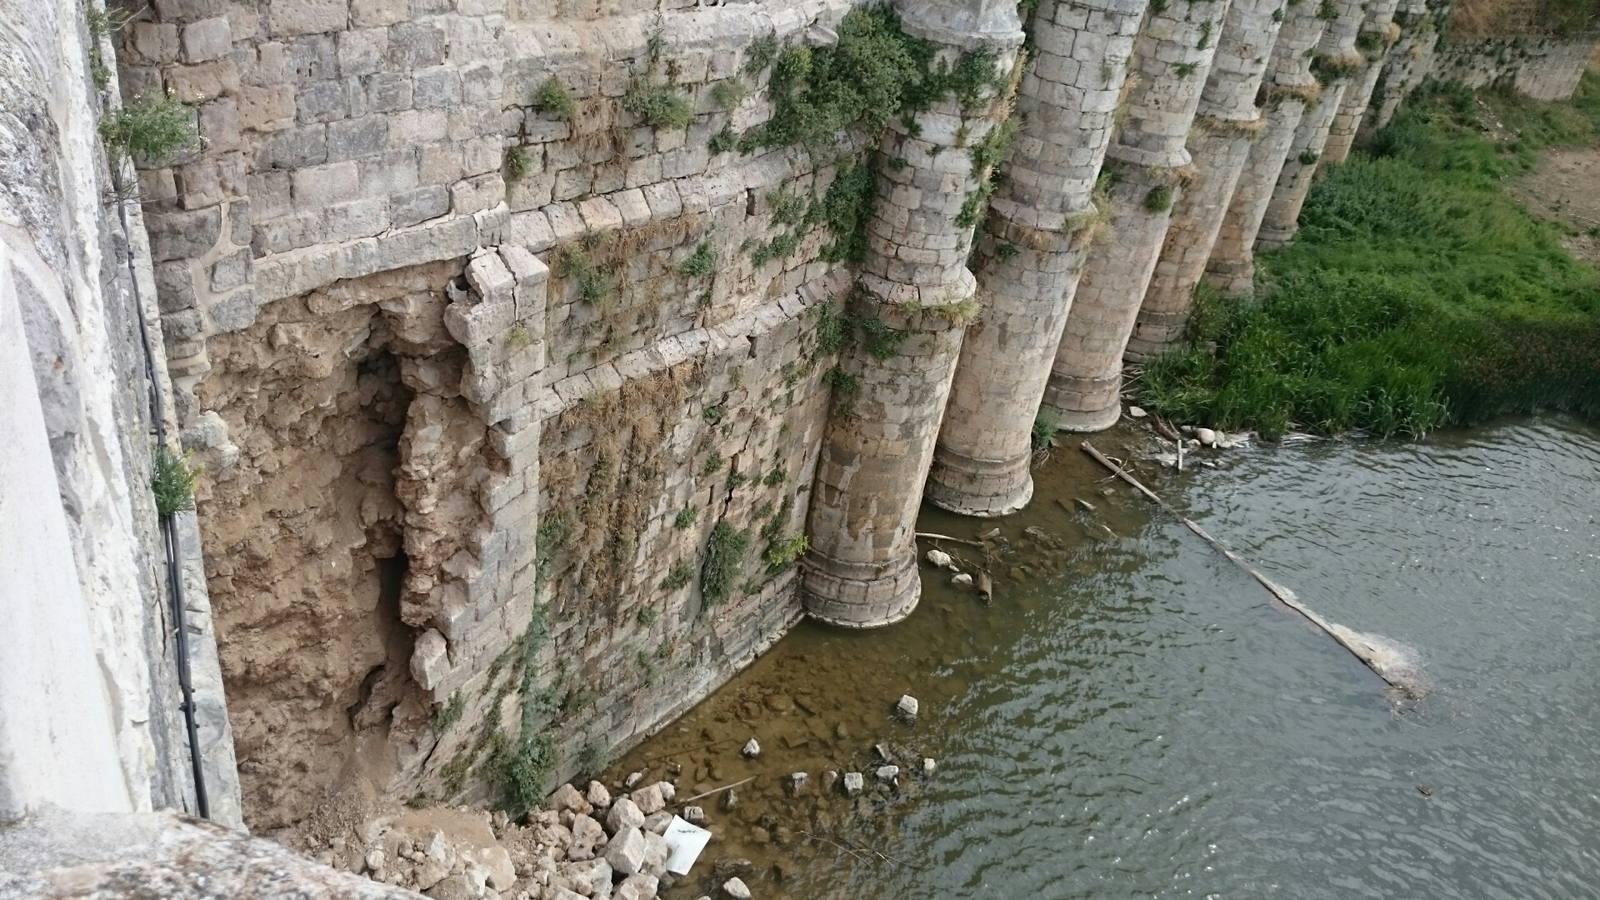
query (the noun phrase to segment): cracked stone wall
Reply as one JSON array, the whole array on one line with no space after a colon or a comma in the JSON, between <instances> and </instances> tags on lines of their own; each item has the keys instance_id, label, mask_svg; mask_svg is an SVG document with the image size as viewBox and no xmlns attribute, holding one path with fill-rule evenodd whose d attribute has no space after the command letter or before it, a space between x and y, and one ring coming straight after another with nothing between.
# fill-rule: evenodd
<instances>
[{"instance_id":1,"label":"cracked stone wall","mask_svg":"<svg viewBox=\"0 0 1600 900\"><path fill-rule=\"evenodd\" d=\"M1505 86L1532 99L1544 101L1566 100L1573 95L1594 54L1600 36L1589 33L1563 37L1536 35L1499 36L1459 42L1445 41L1435 50L1432 68L1434 77L1463 84L1469 87Z\"/></svg>"},{"instance_id":2,"label":"cracked stone wall","mask_svg":"<svg viewBox=\"0 0 1600 900\"><path fill-rule=\"evenodd\" d=\"M778 210L786 196L821 196L864 150L844 144L837 165L787 150L745 155L710 148L714 135L760 125L773 111L744 57L755 38L827 40L849 2L715 6L643 3L446 2L254 3L205 0L158 6L123 29L120 61L129 100L165 92L194 107L202 145L140 172L185 445L205 466L199 506L251 823L285 827L362 795L501 800L508 748L546 733L557 745L547 782L624 748L708 692L781 634L801 615L795 578L835 361L816 346L817 322L849 292L849 273L822 258L833 237ZM651 125L628 99L640 85L682 96L693 114L687 125ZM714 604L701 588L715 534L743 535L739 556L717 572ZM570 112L551 107L539 90L553 79L572 98Z\"/></svg>"}]
</instances>

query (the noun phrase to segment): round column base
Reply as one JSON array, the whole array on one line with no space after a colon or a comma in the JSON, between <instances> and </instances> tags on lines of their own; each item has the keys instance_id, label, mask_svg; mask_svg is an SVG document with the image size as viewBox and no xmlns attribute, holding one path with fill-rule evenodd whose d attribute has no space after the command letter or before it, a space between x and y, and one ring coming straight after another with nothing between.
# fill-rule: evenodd
<instances>
[{"instance_id":1,"label":"round column base","mask_svg":"<svg viewBox=\"0 0 1600 900\"><path fill-rule=\"evenodd\" d=\"M1089 433L1107 430L1113 426L1120 420L1122 411L1120 401L1110 406L1096 410L1076 410L1072 411L1058 410L1059 419L1057 426L1058 431L1078 433Z\"/></svg>"},{"instance_id":2,"label":"round column base","mask_svg":"<svg viewBox=\"0 0 1600 900\"><path fill-rule=\"evenodd\" d=\"M920 601L920 579L914 547L911 552L898 554L891 562L880 565L850 563L822 556L814 551L803 558L801 565L802 598L805 611L812 618L830 625L859 629L879 627L896 623L910 615Z\"/></svg>"},{"instance_id":3,"label":"round column base","mask_svg":"<svg viewBox=\"0 0 1600 900\"><path fill-rule=\"evenodd\" d=\"M1005 516L1021 510L1031 500L1033 484L1029 468L1032 453L1016 459L1004 460L977 459L959 453L939 444L935 450L935 457L924 491L924 498L940 508L962 515L984 518Z\"/></svg>"},{"instance_id":4,"label":"round column base","mask_svg":"<svg viewBox=\"0 0 1600 900\"><path fill-rule=\"evenodd\" d=\"M1180 311L1154 313L1139 319L1124 351L1124 363L1130 362L1141 363L1170 349L1180 343L1186 331L1191 309L1187 307Z\"/></svg>"},{"instance_id":5,"label":"round column base","mask_svg":"<svg viewBox=\"0 0 1600 900\"><path fill-rule=\"evenodd\" d=\"M1297 231L1297 227L1281 228L1264 226L1259 231L1254 247L1255 252L1263 252L1288 245L1293 239Z\"/></svg>"},{"instance_id":6,"label":"round column base","mask_svg":"<svg viewBox=\"0 0 1600 900\"><path fill-rule=\"evenodd\" d=\"M1044 406L1057 415L1057 430L1072 432L1096 432L1109 428L1120 419L1122 375L1120 367L1110 376L1090 378L1066 375L1058 371L1052 374L1044 399Z\"/></svg>"},{"instance_id":7,"label":"round column base","mask_svg":"<svg viewBox=\"0 0 1600 900\"><path fill-rule=\"evenodd\" d=\"M1205 280L1225 296L1234 297L1248 296L1254 290L1254 261L1250 260L1221 262L1215 261L1207 268Z\"/></svg>"}]
</instances>

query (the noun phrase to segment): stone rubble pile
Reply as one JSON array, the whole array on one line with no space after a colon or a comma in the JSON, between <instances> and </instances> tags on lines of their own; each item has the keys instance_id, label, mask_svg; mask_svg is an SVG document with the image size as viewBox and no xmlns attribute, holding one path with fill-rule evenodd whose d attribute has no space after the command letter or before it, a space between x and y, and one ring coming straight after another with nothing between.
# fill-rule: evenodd
<instances>
[{"instance_id":1,"label":"stone rubble pile","mask_svg":"<svg viewBox=\"0 0 1600 900\"><path fill-rule=\"evenodd\" d=\"M660 780L614 798L604 784L592 781L584 791L566 783L551 796L546 809L531 811L519 825L504 814L464 808L409 811L372 818L360 827L357 841L335 838L318 859L329 865L362 874L375 881L413 890L436 900L651 900L674 878L665 870L670 850L663 836L674 814L668 807L677 794L674 784Z\"/></svg>"}]
</instances>

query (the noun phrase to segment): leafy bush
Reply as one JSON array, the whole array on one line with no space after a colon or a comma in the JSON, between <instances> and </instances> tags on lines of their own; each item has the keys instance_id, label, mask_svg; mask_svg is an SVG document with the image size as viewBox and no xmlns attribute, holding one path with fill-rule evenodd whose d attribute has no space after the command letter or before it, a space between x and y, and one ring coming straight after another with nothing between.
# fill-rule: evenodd
<instances>
[{"instance_id":1,"label":"leafy bush","mask_svg":"<svg viewBox=\"0 0 1600 900\"><path fill-rule=\"evenodd\" d=\"M703 563L701 587L706 607L715 606L728 599L741 570L743 557L748 549L751 537L747 530L736 528L724 521L718 521L709 538Z\"/></svg>"},{"instance_id":2,"label":"leafy bush","mask_svg":"<svg viewBox=\"0 0 1600 900\"><path fill-rule=\"evenodd\" d=\"M643 82L635 82L623 98L623 107L651 127L685 127L694 121L694 108L688 98L666 85L649 85Z\"/></svg>"},{"instance_id":3,"label":"leafy bush","mask_svg":"<svg viewBox=\"0 0 1600 900\"><path fill-rule=\"evenodd\" d=\"M177 512L194 509L194 489L199 470L190 468L185 458L174 454L162 447L158 447L154 455L151 487L159 514L169 516Z\"/></svg>"},{"instance_id":4,"label":"leafy bush","mask_svg":"<svg viewBox=\"0 0 1600 900\"><path fill-rule=\"evenodd\" d=\"M549 76L536 90L533 100L533 105L536 110L559 119L570 121L575 117L577 110L576 100L568 87L554 76Z\"/></svg>"},{"instance_id":5,"label":"leafy bush","mask_svg":"<svg viewBox=\"0 0 1600 900\"><path fill-rule=\"evenodd\" d=\"M168 95L157 98L141 97L103 117L99 124L99 133L108 151L129 156L143 163L159 163L181 150L197 146L199 141L192 109Z\"/></svg>"},{"instance_id":6,"label":"leafy bush","mask_svg":"<svg viewBox=\"0 0 1600 900\"><path fill-rule=\"evenodd\" d=\"M1600 272L1574 261L1561 246L1554 227L1535 220L1503 191L1504 180L1531 166L1537 146L1592 139L1600 125L1597 79L1590 75L1574 103L1552 105L1485 97L1506 124L1515 123L1520 140L1498 144L1480 131L1473 96L1459 89L1434 87L1419 93L1375 142L1375 156L1355 155L1312 188L1294 245L1262 256L1262 290L1252 300L1224 300L1205 290L1198 292L1191 345L1155 360L1144 375L1144 403L1168 415L1225 428L1255 427L1271 438L1294 426L1327 433L1359 428L1381 435L1419 435L1444 425L1472 423L1503 414L1551 408L1600 417Z\"/></svg>"},{"instance_id":7,"label":"leafy bush","mask_svg":"<svg viewBox=\"0 0 1600 900\"><path fill-rule=\"evenodd\" d=\"M682 274L695 278L702 278L711 276L715 272L716 262L716 253L709 241L701 241L696 247L692 254L680 264L679 269Z\"/></svg>"}]
</instances>

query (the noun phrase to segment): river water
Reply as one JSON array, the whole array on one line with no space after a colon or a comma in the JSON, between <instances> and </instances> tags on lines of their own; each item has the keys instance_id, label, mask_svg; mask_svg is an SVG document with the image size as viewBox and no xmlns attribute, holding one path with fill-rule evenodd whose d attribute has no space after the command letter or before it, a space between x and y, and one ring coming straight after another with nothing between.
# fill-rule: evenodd
<instances>
[{"instance_id":1,"label":"river water","mask_svg":"<svg viewBox=\"0 0 1600 900\"><path fill-rule=\"evenodd\" d=\"M1100 471L1071 441L1036 471L1036 499L1025 512L995 524L924 511L921 529L966 537L1001 527L991 605L925 564L923 603L905 624L860 634L804 624L723 689L613 766L609 778L637 769L678 779L680 797L753 775L731 811L704 800L716 838L694 871L666 895L693 899L738 871L760 899L1278 897L1578 898L1600 896L1600 429L1545 417L1435 436L1423 442L1316 441L1208 452L1180 474L1146 461L1135 470L1151 487L1329 619L1415 647L1432 690L1418 703L1397 703L1373 674L1176 522ZM868 789L854 800L821 784L825 769L865 771ZM1150 438L1125 430L1093 439L1108 454L1135 457ZM885 743L904 769L894 788L875 779L875 743ZM896 721L890 709L903 692L921 700L915 723ZM811 775L798 795L783 786L794 770ZM765 748L755 761L738 752L751 735Z\"/></svg>"}]
</instances>

